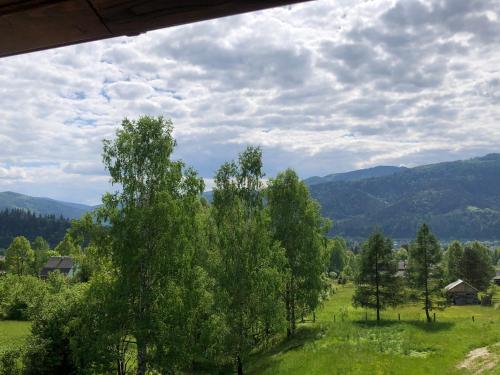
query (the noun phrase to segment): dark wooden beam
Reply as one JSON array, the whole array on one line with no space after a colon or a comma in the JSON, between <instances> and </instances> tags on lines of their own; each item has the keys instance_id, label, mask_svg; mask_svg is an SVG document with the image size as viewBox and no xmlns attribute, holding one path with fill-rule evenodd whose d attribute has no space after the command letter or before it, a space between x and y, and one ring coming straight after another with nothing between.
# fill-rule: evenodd
<instances>
[{"instance_id":1,"label":"dark wooden beam","mask_svg":"<svg viewBox=\"0 0 500 375\"><path fill-rule=\"evenodd\" d=\"M216 18L278 6L301 2L310 0L230 1L210 0L45 0L0 0L0 57L108 38L126 35L130 36L156 29Z\"/></svg>"}]
</instances>

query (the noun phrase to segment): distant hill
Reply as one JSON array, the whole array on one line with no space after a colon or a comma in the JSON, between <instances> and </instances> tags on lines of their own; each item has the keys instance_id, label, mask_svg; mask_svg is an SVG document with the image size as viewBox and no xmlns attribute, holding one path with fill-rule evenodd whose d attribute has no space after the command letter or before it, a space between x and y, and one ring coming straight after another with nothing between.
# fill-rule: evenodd
<instances>
[{"instance_id":1,"label":"distant hill","mask_svg":"<svg viewBox=\"0 0 500 375\"><path fill-rule=\"evenodd\" d=\"M312 196L320 202L323 214L333 219L334 223L331 233L352 238L365 238L376 225L387 234L398 239L413 238L417 228L423 222L427 222L440 239L467 239L500 240L500 154L491 154L483 157L468 160L433 164L400 170L393 173L354 180L334 180L321 183L309 183ZM388 170L384 166L382 171ZM355 175L357 171L350 173Z\"/></svg>"},{"instance_id":2,"label":"distant hill","mask_svg":"<svg viewBox=\"0 0 500 375\"><path fill-rule=\"evenodd\" d=\"M316 176L305 179L304 182L310 186L319 184L323 183L339 181L355 181L375 177L379 177L401 173L409 168L404 167L386 166L378 166L376 167L358 170L342 173L331 174L323 177Z\"/></svg>"},{"instance_id":3,"label":"distant hill","mask_svg":"<svg viewBox=\"0 0 500 375\"><path fill-rule=\"evenodd\" d=\"M13 192L6 191L8 192L0 192L0 210L10 209L19 209L42 215L49 215L62 216L66 218L72 219L81 217L85 213L92 210L95 207L79 204L59 201L47 198L43 198L33 197Z\"/></svg>"}]
</instances>

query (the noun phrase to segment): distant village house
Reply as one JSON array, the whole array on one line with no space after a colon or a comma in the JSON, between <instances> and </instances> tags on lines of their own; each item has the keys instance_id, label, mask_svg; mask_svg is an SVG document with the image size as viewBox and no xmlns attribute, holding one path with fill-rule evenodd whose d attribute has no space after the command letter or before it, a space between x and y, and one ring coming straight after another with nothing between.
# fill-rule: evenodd
<instances>
[{"instance_id":1,"label":"distant village house","mask_svg":"<svg viewBox=\"0 0 500 375\"><path fill-rule=\"evenodd\" d=\"M43 268L40 273L40 278L46 279L51 272L58 271L62 274L68 277L72 277L75 273L75 264L70 256L51 256Z\"/></svg>"},{"instance_id":2,"label":"distant village house","mask_svg":"<svg viewBox=\"0 0 500 375\"><path fill-rule=\"evenodd\" d=\"M474 287L468 283L460 279L450 284L445 287L445 292L449 299L450 298L454 305L479 304L478 295L478 290Z\"/></svg>"},{"instance_id":3,"label":"distant village house","mask_svg":"<svg viewBox=\"0 0 500 375\"><path fill-rule=\"evenodd\" d=\"M496 275L493 279L493 281L496 285L500 285L500 270L496 270Z\"/></svg>"}]
</instances>

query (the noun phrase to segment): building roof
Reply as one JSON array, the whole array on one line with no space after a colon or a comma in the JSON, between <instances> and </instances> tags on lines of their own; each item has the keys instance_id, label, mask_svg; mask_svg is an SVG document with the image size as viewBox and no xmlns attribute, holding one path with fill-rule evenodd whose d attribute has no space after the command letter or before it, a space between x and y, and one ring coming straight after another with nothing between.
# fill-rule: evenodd
<instances>
[{"instance_id":1,"label":"building roof","mask_svg":"<svg viewBox=\"0 0 500 375\"><path fill-rule=\"evenodd\" d=\"M460 279L457 280L447 285L444 289L447 291L453 291L456 287L460 285L464 285L469 287L473 289L474 291L478 291L478 289L477 289L468 283Z\"/></svg>"},{"instance_id":2,"label":"building roof","mask_svg":"<svg viewBox=\"0 0 500 375\"><path fill-rule=\"evenodd\" d=\"M40 277L46 277L49 273L57 270L63 274L67 275L72 269L74 265L73 260L70 256L54 256L50 257L40 273Z\"/></svg>"},{"instance_id":3,"label":"building roof","mask_svg":"<svg viewBox=\"0 0 500 375\"><path fill-rule=\"evenodd\" d=\"M0 0L0 57L108 38L126 35L131 36L151 30L221 17L268 8L302 2L310 0L257 0L247 1L225 0L115 0Z\"/></svg>"}]
</instances>

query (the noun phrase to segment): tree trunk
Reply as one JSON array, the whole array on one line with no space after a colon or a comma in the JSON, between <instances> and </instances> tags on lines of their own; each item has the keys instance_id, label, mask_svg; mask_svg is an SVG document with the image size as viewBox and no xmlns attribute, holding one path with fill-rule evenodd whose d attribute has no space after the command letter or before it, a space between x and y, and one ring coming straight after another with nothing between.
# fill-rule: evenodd
<instances>
[{"instance_id":1,"label":"tree trunk","mask_svg":"<svg viewBox=\"0 0 500 375\"><path fill-rule=\"evenodd\" d=\"M290 292L289 283L285 292L286 316L287 324L287 337L291 337L292 335L291 321L290 306Z\"/></svg>"},{"instance_id":2,"label":"tree trunk","mask_svg":"<svg viewBox=\"0 0 500 375\"><path fill-rule=\"evenodd\" d=\"M424 259L425 265L424 263L425 271L425 309L427 321L429 323L432 321L429 312L429 293L428 288L429 270L429 266L427 262L427 252L428 250L427 241L425 241L424 255Z\"/></svg>"},{"instance_id":3,"label":"tree trunk","mask_svg":"<svg viewBox=\"0 0 500 375\"><path fill-rule=\"evenodd\" d=\"M237 374L239 375L243 375L243 367L242 362L240 356L241 355L237 355Z\"/></svg>"},{"instance_id":4,"label":"tree trunk","mask_svg":"<svg viewBox=\"0 0 500 375\"><path fill-rule=\"evenodd\" d=\"M292 336L295 332L296 327L295 308L295 297L293 292L292 290L291 303L291 328Z\"/></svg>"},{"instance_id":5,"label":"tree trunk","mask_svg":"<svg viewBox=\"0 0 500 375\"><path fill-rule=\"evenodd\" d=\"M432 321L429 312L429 302L428 285L427 280L426 278L425 287L425 309L427 321L429 323Z\"/></svg>"},{"instance_id":6,"label":"tree trunk","mask_svg":"<svg viewBox=\"0 0 500 375\"><path fill-rule=\"evenodd\" d=\"M377 318L377 322L381 321L380 320L380 305L379 286L379 280L378 261L378 253L376 253L376 260L375 264L376 270L375 268L376 276L376 302Z\"/></svg>"},{"instance_id":7,"label":"tree trunk","mask_svg":"<svg viewBox=\"0 0 500 375\"><path fill-rule=\"evenodd\" d=\"M146 340L142 339L137 339L137 370L136 374L139 375L146 375L147 365L147 359L146 361L147 353L147 345Z\"/></svg>"}]
</instances>

